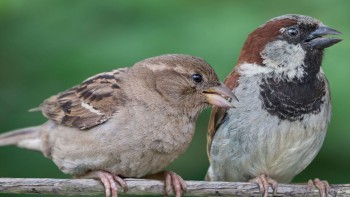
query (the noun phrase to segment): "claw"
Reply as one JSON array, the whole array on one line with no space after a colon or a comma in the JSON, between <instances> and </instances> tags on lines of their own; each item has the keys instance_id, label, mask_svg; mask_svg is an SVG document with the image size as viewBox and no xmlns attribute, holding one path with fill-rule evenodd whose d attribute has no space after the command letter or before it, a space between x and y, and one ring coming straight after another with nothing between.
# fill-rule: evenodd
<instances>
[{"instance_id":1,"label":"claw","mask_svg":"<svg viewBox=\"0 0 350 197\"><path fill-rule=\"evenodd\" d=\"M255 183L258 185L260 192L261 192L263 197L268 197L268 191L270 184L273 191L273 194L275 194L277 190L277 182L274 180L270 178L266 175L265 174L261 174L261 175L256 177L252 179L248 182Z\"/></svg>"},{"instance_id":2,"label":"claw","mask_svg":"<svg viewBox=\"0 0 350 197\"><path fill-rule=\"evenodd\" d=\"M326 181L321 181L320 179L316 178L313 180L309 180L308 183L308 191L311 191L312 187L314 187L315 186L319 191L320 196L323 197L328 197L328 192L330 187L328 182Z\"/></svg>"},{"instance_id":3,"label":"claw","mask_svg":"<svg viewBox=\"0 0 350 197\"><path fill-rule=\"evenodd\" d=\"M99 178L104 186L105 188L105 193L106 197L109 197L112 193L112 197L118 197L118 193L117 191L118 189L117 184L118 184L123 188L124 192L128 192L128 188L126 183L123 179L118 176L108 172L102 171L93 171L95 172L91 172L84 176L82 177L89 178Z\"/></svg>"},{"instance_id":4,"label":"claw","mask_svg":"<svg viewBox=\"0 0 350 197\"><path fill-rule=\"evenodd\" d=\"M181 197L182 193L186 192L187 188L187 186L185 182L180 176L175 173L171 171L167 171L164 173L165 177L165 196L169 196L168 195L173 188L175 192L174 192L176 197Z\"/></svg>"},{"instance_id":5,"label":"claw","mask_svg":"<svg viewBox=\"0 0 350 197\"><path fill-rule=\"evenodd\" d=\"M127 192L128 191L128 187L126 183L121 177L114 175L113 176L114 180L118 183L119 183L119 185L123 188L124 192Z\"/></svg>"}]
</instances>

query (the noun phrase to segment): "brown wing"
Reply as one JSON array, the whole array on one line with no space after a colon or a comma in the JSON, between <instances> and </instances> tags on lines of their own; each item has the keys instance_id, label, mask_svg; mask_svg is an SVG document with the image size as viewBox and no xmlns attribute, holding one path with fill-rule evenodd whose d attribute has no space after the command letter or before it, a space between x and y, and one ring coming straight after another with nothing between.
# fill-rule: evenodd
<instances>
[{"instance_id":1,"label":"brown wing","mask_svg":"<svg viewBox=\"0 0 350 197\"><path fill-rule=\"evenodd\" d=\"M221 121L224 119L227 109L228 108L213 107L211 113L208 127L207 142L207 153L210 160L210 152L212 141L215 135L217 128L221 125ZM237 70L236 67L233 72L231 72L227 78L225 80L225 85L232 90L237 87L239 75Z\"/></svg>"},{"instance_id":2,"label":"brown wing","mask_svg":"<svg viewBox=\"0 0 350 197\"><path fill-rule=\"evenodd\" d=\"M81 84L68 90L51 97L47 99L40 105L39 109L43 112L44 116L58 123L66 126L75 127L82 129L88 129L104 122L111 118L111 117L125 101L123 94L120 88L121 79L119 74L124 73L125 69L119 69L113 71L99 74L88 79Z\"/></svg>"}]
</instances>

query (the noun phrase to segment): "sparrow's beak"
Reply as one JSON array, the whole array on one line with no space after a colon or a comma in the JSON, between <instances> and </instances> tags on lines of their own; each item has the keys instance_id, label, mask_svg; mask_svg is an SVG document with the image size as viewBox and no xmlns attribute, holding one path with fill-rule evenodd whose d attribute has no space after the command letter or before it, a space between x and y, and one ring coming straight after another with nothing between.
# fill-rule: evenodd
<instances>
[{"instance_id":1,"label":"sparrow's beak","mask_svg":"<svg viewBox=\"0 0 350 197\"><path fill-rule=\"evenodd\" d=\"M339 35L342 33L338 31L326 26L321 26L314 31L310 33L308 37L304 40L304 43L309 45L313 48L318 49L323 49L331 46L341 41L342 41L342 39L329 37L324 37L322 36L333 35Z\"/></svg>"},{"instance_id":2,"label":"sparrow's beak","mask_svg":"<svg viewBox=\"0 0 350 197\"><path fill-rule=\"evenodd\" d=\"M231 90L223 84L219 85L221 86L211 87L203 91L203 94L205 94L208 103L219 107L223 107L230 108L235 106L231 103L232 98L238 101L237 97L233 94Z\"/></svg>"}]
</instances>

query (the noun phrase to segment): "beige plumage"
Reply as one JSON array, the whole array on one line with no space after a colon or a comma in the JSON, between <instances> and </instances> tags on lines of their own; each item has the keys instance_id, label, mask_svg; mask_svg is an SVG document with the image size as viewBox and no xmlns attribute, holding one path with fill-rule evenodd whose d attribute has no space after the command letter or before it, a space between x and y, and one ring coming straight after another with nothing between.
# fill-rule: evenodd
<instances>
[{"instance_id":1,"label":"beige plumage","mask_svg":"<svg viewBox=\"0 0 350 197\"><path fill-rule=\"evenodd\" d=\"M0 136L0 145L16 145L22 147L42 151L44 155L53 160L60 170L76 177L89 177L100 178L106 188L106 195L117 196L115 181L126 188L126 183L119 177L142 177L160 172L186 150L194 133L196 120L200 112L211 103L223 107L233 107L227 100L234 97L230 90L220 82L213 69L203 60L199 58L185 55L165 55L140 61L130 68L123 68L96 75L86 80L81 84L51 97L44 101L38 108L50 120L39 126L17 130ZM179 196L186 186L181 177L172 172L165 172L167 193L174 186L176 195Z\"/></svg>"}]
</instances>

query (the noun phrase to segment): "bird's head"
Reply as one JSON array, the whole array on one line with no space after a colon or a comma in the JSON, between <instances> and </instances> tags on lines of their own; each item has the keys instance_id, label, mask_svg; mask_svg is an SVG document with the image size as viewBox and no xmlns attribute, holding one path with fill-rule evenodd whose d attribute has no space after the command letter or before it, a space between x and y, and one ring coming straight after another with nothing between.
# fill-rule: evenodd
<instances>
[{"instance_id":1,"label":"bird's head","mask_svg":"<svg viewBox=\"0 0 350 197\"><path fill-rule=\"evenodd\" d=\"M143 78L148 80L147 81L148 86L154 90L154 94L161 97L169 105L174 106L177 108L181 108L186 111L198 112L209 105L209 104L221 107L233 107L233 104L229 101L232 99L236 99L235 95L224 84L219 81L218 77L212 67L207 62L200 58L186 55L171 54L173 55L164 55L144 60L134 66L146 69L148 74Z\"/></svg>"},{"instance_id":2,"label":"bird's head","mask_svg":"<svg viewBox=\"0 0 350 197\"><path fill-rule=\"evenodd\" d=\"M272 69L274 74L279 78L287 80L298 79L302 79L306 72L308 75L318 73L320 69L324 49L333 45L341 41L341 39L332 37L325 37L329 35L339 35L341 33L325 25L320 21L309 16L297 15L283 15L270 20L258 28L249 35L242 49L238 63L239 64L247 63L254 64Z\"/></svg>"}]
</instances>

